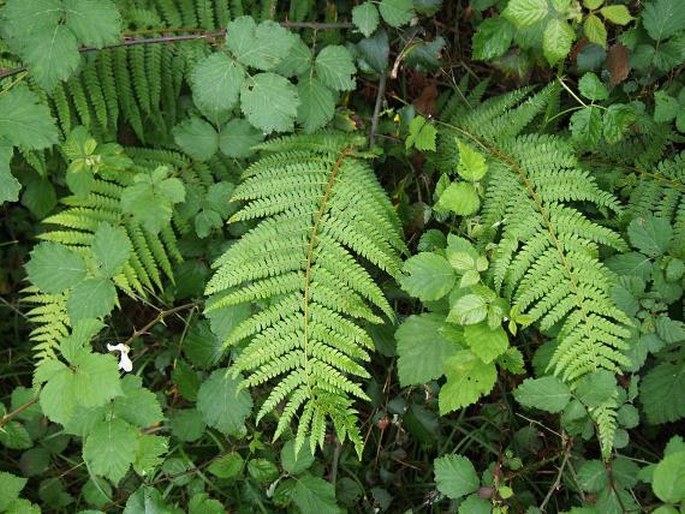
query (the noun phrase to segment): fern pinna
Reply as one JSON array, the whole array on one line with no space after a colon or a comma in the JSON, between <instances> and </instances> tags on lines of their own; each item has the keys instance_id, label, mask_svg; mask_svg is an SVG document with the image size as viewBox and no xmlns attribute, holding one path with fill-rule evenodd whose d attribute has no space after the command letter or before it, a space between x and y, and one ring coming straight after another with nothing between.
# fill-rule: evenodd
<instances>
[{"instance_id":1,"label":"fern pinna","mask_svg":"<svg viewBox=\"0 0 685 514\"><path fill-rule=\"evenodd\" d=\"M627 249L625 242L617 233L593 221L578 208L582 203L608 215L621 213L621 206L613 195L600 189L591 175L580 167L569 143L554 135L524 134L526 126L546 107L552 89L548 88L528 98L527 91L518 91L483 102L477 109L471 109L464 103L460 107L451 107L455 111L442 135L443 162L458 152L455 140L470 145L488 156L490 169L480 223L488 236L484 240L494 247L492 273L493 284L522 312L526 312L541 329L556 335L556 348L548 366L571 384L586 374L603 369L618 372L628 361L624 354L629 334L627 316L610 300L609 291L614 278L597 256L600 244L621 252ZM599 428L600 438L605 456L611 448L615 426L614 404L610 401L591 412Z\"/></svg>"},{"instance_id":2,"label":"fern pinna","mask_svg":"<svg viewBox=\"0 0 685 514\"><path fill-rule=\"evenodd\" d=\"M357 255L393 276L397 275L404 246L397 215L360 149L364 139L338 133L329 132L307 136L284 137L261 145L261 150L272 153L248 167L241 185L236 190L232 200L246 202L230 221L261 220L256 226L232 246L214 264L216 272L205 291L212 296L207 307L209 311L248 302L258 302L261 308L235 327L224 343L228 346L250 339L233 364L233 374L248 373L242 385L252 387L274 379L275 385L256 416L258 420L285 401L274 437L278 438L300 411L296 442L299 448L309 435L312 448L323 444L327 423L330 419L340 440L350 439L361 454L362 445L352 398L367 399L367 395L351 377L369 377L361 362L369 359L368 353L373 347L372 339L362 326L363 322L380 323L381 313L392 319L393 310Z\"/></svg>"}]
</instances>

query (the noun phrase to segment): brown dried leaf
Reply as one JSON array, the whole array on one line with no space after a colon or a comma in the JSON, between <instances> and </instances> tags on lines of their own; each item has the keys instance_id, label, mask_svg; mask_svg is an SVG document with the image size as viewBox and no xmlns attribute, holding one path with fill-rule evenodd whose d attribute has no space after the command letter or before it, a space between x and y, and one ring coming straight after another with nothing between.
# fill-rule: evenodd
<instances>
[{"instance_id":1,"label":"brown dried leaf","mask_svg":"<svg viewBox=\"0 0 685 514\"><path fill-rule=\"evenodd\" d=\"M615 86L623 81L628 77L630 70L629 52L628 48L621 44L614 44L608 49L606 60L606 65L610 75L610 83Z\"/></svg>"}]
</instances>

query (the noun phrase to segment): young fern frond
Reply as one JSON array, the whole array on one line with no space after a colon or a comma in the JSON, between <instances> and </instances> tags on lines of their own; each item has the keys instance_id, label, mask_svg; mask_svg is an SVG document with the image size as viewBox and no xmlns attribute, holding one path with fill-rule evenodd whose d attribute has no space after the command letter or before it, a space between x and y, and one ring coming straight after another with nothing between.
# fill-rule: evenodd
<instances>
[{"instance_id":1,"label":"young fern frond","mask_svg":"<svg viewBox=\"0 0 685 514\"><path fill-rule=\"evenodd\" d=\"M651 214L672 222L674 237L672 247L681 257L685 257L685 151L668 160L663 161L654 168L646 170L635 168L631 170L634 176L628 182L634 182L630 194L629 209L626 216L629 220L641 216Z\"/></svg>"},{"instance_id":2,"label":"young fern frond","mask_svg":"<svg viewBox=\"0 0 685 514\"><path fill-rule=\"evenodd\" d=\"M610 299L609 291L614 279L598 258L599 247L604 246L625 252L628 246L617 233L591 220L576 207L581 202L602 212L619 214L623 211L615 196L600 189L591 174L580 167L570 145L564 140L554 136L522 134L523 130L545 106L552 89L548 88L526 99L525 92L514 92L486 102L474 111L457 110L442 137L446 155L458 153L455 139L471 146L488 156L489 170L480 221L485 231L485 242L494 245L491 273L495 288L501 291L520 312L526 312L542 331L555 329L557 345L549 368L572 384L583 375L603 369L619 373L621 366L629 364L626 357L629 319ZM597 420L604 452L611 448L615 426L607 421L611 416L602 410L602 420Z\"/></svg>"},{"instance_id":3,"label":"young fern frond","mask_svg":"<svg viewBox=\"0 0 685 514\"><path fill-rule=\"evenodd\" d=\"M249 167L231 200L246 202L230 221L262 219L256 226L233 245L214 263L215 273L205 291L211 296L207 311L258 300L263 307L233 329L224 344L233 345L244 339L249 341L232 366L235 374L246 373L245 386L255 386L274 380L274 387L257 415L258 420L285 402L274 437L278 438L289 425L295 415L300 413L296 442L300 447L308 436L313 446L322 444L329 419L341 440L350 438L359 454L363 448L352 403L354 398L367 399L366 394L352 377L369 377L361 362L369 359L368 351L374 347L371 338L362 327L363 322L380 323L380 313L392 318L393 310L359 258L393 275L397 275L404 246L397 216L361 152L362 140L332 131L313 135L286 137L261 145L262 151L274 153L261 159Z\"/></svg>"},{"instance_id":4,"label":"young fern frond","mask_svg":"<svg viewBox=\"0 0 685 514\"><path fill-rule=\"evenodd\" d=\"M30 324L39 325L30 332L29 337L33 344L34 357L37 365L45 359L55 359L61 340L68 335L70 324L66 306L67 299L65 294L48 294L40 292L34 285L22 290L23 301L34 306L26 314Z\"/></svg>"}]
</instances>

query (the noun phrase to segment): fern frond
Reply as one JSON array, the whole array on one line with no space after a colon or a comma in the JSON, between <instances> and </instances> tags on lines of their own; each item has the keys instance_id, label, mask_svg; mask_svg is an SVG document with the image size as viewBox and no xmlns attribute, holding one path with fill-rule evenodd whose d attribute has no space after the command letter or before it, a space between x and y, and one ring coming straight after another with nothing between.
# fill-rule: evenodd
<instances>
[{"instance_id":1,"label":"fern frond","mask_svg":"<svg viewBox=\"0 0 685 514\"><path fill-rule=\"evenodd\" d=\"M685 151L668 160L662 161L653 169L634 168L629 170L631 176L629 182L633 183L630 192L629 210L625 213L628 221L637 217L652 214L667 220L672 224L674 231L673 251L680 257L685 257Z\"/></svg>"},{"instance_id":2,"label":"fern frond","mask_svg":"<svg viewBox=\"0 0 685 514\"><path fill-rule=\"evenodd\" d=\"M580 166L571 146L563 138L524 133L524 129L546 106L552 90L550 86L530 97L527 90L520 90L487 101L470 113L457 109L443 137L443 160L458 153L454 138L486 154L489 164L481 220L485 228L485 244L494 245L491 274L495 286L522 312L526 312L541 330L556 332L557 347L550 363L551 369L572 384L580 377L600 369L616 372L629 363L625 355L628 344L630 319L610 300L609 292L615 278L599 259L599 246L625 251L629 248L619 234L592 220L578 208L581 203L596 211L621 216L623 209L615 197L598 186L593 176ZM601 444L613 439L614 424L603 422L599 424ZM612 415L604 412L604 420Z\"/></svg>"},{"instance_id":3,"label":"fern frond","mask_svg":"<svg viewBox=\"0 0 685 514\"><path fill-rule=\"evenodd\" d=\"M393 274L399 271L399 254L404 248L397 218L367 162L359 158L358 142L345 134L325 132L319 134L281 138L262 145L263 151L276 152L259 160L246 171L244 182L236 188L233 199L246 202L231 220L263 219L214 263L215 273L207 287L207 294L215 295L206 307L208 311L235 304L259 300L271 302L238 325L227 337L225 344L230 345L252 337L233 365L234 373L246 372L245 387L275 380L274 388L260 410L258 420L286 401L275 436L280 436L298 411L300 415L297 441L301 445L307 436L314 444L320 443L330 419L341 438L349 437L361 453L361 441L352 404L352 398L366 399L365 393L351 377L367 377L368 373L360 363L367 360L373 342L359 322L380 323L380 312L392 317L392 310L368 271L358 260L362 256L369 264Z\"/></svg>"},{"instance_id":4,"label":"fern frond","mask_svg":"<svg viewBox=\"0 0 685 514\"><path fill-rule=\"evenodd\" d=\"M57 352L62 339L68 335L70 326L69 317L66 310L66 294L46 294L39 291L34 285L22 291L24 302L35 305L26 315L30 323L38 326L31 331L29 338L34 344L33 348L36 365L46 359L56 358Z\"/></svg>"}]
</instances>

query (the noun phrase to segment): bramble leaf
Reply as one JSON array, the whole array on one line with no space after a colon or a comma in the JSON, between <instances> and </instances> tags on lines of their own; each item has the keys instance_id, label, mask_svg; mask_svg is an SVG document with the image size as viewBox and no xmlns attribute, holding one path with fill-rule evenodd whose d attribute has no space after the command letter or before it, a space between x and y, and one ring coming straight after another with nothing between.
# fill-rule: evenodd
<instances>
[{"instance_id":1,"label":"bramble leaf","mask_svg":"<svg viewBox=\"0 0 685 514\"><path fill-rule=\"evenodd\" d=\"M409 23L414 15L413 0L382 0L379 6L380 13L384 20L392 27L399 27L408 23Z\"/></svg>"},{"instance_id":2,"label":"bramble leaf","mask_svg":"<svg viewBox=\"0 0 685 514\"><path fill-rule=\"evenodd\" d=\"M118 42L121 28L121 17L115 4L110 0L64 0L64 8L66 15L66 25L74 34L81 44L101 48L106 45Z\"/></svg>"},{"instance_id":3,"label":"bramble leaf","mask_svg":"<svg viewBox=\"0 0 685 514\"><path fill-rule=\"evenodd\" d=\"M219 147L219 135L213 126L208 122L197 117L191 117L175 127L172 132L176 143L184 152L192 158L199 161L205 161L211 158L215 154Z\"/></svg>"},{"instance_id":4,"label":"bramble leaf","mask_svg":"<svg viewBox=\"0 0 685 514\"><path fill-rule=\"evenodd\" d=\"M229 157L238 158L245 158L251 156L254 152L253 147L262 142L264 138L262 133L254 128L249 122L241 118L229 120L222 128L219 137L219 147L222 153Z\"/></svg>"},{"instance_id":5,"label":"bramble leaf","mask_svg":"<svg viewBox=\"0 0 685 514\"><path fill-rule=\"evenodd\" d=\"M315 77L308 76L300 79L297 86L298 94L301 102L298 108L298 122L302 124L306 132L312 132L324 126L333 118L335 110L335 100L331 90Z\"/></svg>"},{"instance_id":6,"label":"bramble leaf","mask_svg":"<svg viewBox=\"0 0 685 514\"><path fill-rule=\"evenodd\" d=\"M435 460L434 465L435 477L437 489L446 496L452 499L456 499L474 492L478 489L480 482L478 475L473 465L468 458L460 455L446 455Z\"/></svg>"},{"instance_id":7,"label":"bramble leaf","mask_svg":"<svg viewBox=\"0 0 685 514\"><path fill-rule=\"evenodd\" d=\"M92 430L86 439L83 449L83 456L95 474L106 477L116 484L124 477L131 464L135 461L140 441L140 436L136 428L122 420L117 418L99 422Z\"/></svg>"},{"instance_id":8,"label":"bramble leaf","mask_svg":"<svg viewBox=\"0 0 685 514\"><path fill-rule=\"evenodd\" d=\"M497 378L495 363L486 364L469 350L461 350L445 361L445 372L447 381L440 390L439 399L439 407L441 415L472 404L482 396L490 392L494 386Z\"/></svg>"},{"instance_id":9,"label":"bramble leaf","mask_svg":"<svg viewBox=\"0 0 685 514\"><path fill-rule=\"evenodd\" d=\"M254 126L266 134L273 132L285 132L293 130L300 102L295 86L282 76L271 73L260 73L246 80L241 89L241 108L247 119Z\"/></svg>"},{"instance_id":10,"label":"bramble leaf","mask_svg":"<svg viewBox=\"0 0 685 514\"><path fill-rule=\"evenodd\" d=\"M423 252L411 257L404 263L403 268L404 275L399 280L401 287L411 295L425 301L437 300L445 296L455 284L456 276L452 267L444 257L430 252Z\"/></svg>"},{"instance_id":11,"label":"bramble leaf","mask_svg":"<svg viewBox=\"0 0 685 514\"><path fill-rule=\"evenodd\" d=\"M356 70L352 57L348 49L339 45L330 45L321 50L317 56L314 65L317 77L323 84L335 90L342 91L355 89L355 81L353 77Z\"/></svg>"},{"instance_id":12,"label":"bramble leaf","mask_svg":"<svg viewBox=\"0 0 685 514\"><path fill-rule=\"evenodd\" d=\"M422 384L441 377L445 372L445 361L459 350L459 346L445 337L440 330L445 324L443 316L436 314L430 313L410 316L401 324L395 334L397 342L398 364L398 371L400 382L403 387L416 384Z\"/></svg>"},{"instance_id":13,"label":"bramble leaf","mask_svg":"<svg viewBox=\"0 0 685 514\"><path fill-rule=\"evenodd\" d=\"M554 413L562 411L566 406L570 400L571 396L568 386L562 382L559 378L551 376L548 376L535 379L527 379L515 389L514 396L519 403L524 406L536 408Z\"/></svg>"},{"instance_id":14,"label":"bramble leaf","mask_svg":"<svg viewBox=\"0 0 685 514\"><path fill-rule=\"evenodd\" d=\"M116 289L111 280L104 278L91 278L78 283L73 289L67 301L67 311L72 322L83 319L98 318L108 315L114 307L117 299Z\"/></svg>"},{"instance_id":15,"label":"bramble leaf","mask_svg":"<svg viewBox=\"0 0 685 514\"><path fill-rule=\"evenodd\" d=\"M167 178L169 170L165 167L159 167L151 173L139 173L134 179L134 184L126 188L121 196L121 206L123 211L133 215L149 232L158 233L171 219L173 205L182 202L185 198L185 189L182 182L176 178Z\"/></svg>"},{"instance_id":16,"label":"bramble leaf","mask_svg":"<svg viewBox=\"0 0 685 514\"><path fill-rule=\"evenodd\" d=\"M379 23L379 15L377 7L370 1L367 1L353 8L352 13L352 21L354 24L365 37L369 37L376 29Z\"/></svg>"},{"instance_id":17,"label":"bramble leaf","mask_svg":"<svg viewBox=\"0 0 685 514\"><path fill-rule=\"evenodd\" d=\"M40 103L39 97L23 85L18 85L0 96L0 136L14 145L32 149L42 149L57 143L58 139L57 128L48 108L44 103Z\"/></svg>"},{"instance_id":18,"label":"bramble leaf","mask_svg":"<svg viewBox=\"0 0 685 514\"><path fill-rule=\"evenodd\" d=\"M209 117L215 117L232 109L238 100L241 86L245 78L245 71L242 65L223 52L215 52L196 64L191 74L190 81L194 102L203 113Z\"/></svg>"},{"instance_id":19,"label":"bramble leaf","mask_svg":"<svg viewBox=\"0 0 685 514\"><path fill-rule=\"evenodd\" d=\"M272 69L280 63L288 54L295 41L295 37L279 24L270 20L264 21L257 25L251 16L241 16L229 23L227 29L226 46L241 64L265 71Z\"/></svg>"},{"instance_id":20,"label":"bramble leaf","mask_svg":"<svg viewBox=\"0 0 685 514\"><path fill-rule=\"evenodd\" d=\"M251 397L247 391L239 388L240 378L236 379L232 378L231 373L228 369L222 368L214 371L201 385L198 393L197 406L206 424L228 435L239 436L243 434L245 430L244 421L251 412L253 403Z\"/></svg>"},{"instance_id":21,"label":"bramble leaf","mask_svg":"<svg viewBox=\"0 0 685 514\"><path fill-rule=\"evenodd\" d=\"M42 291L52 294L59 293L83 280L86 276L86 268L83 259L72 250L61 244L52 242L41 242L32 251L30 260L26 265L26 270L30 281Z\"/></svg>"},{"instance_id":22,"label":"bramble leaf","mask_svg":"<svg viewBox=\"0 0 685 514\"><path fill-rule=\"evenodd\" d=\"M131 243L125 230L121 227L114 227L108 223L101 223L96 230L91 246L96 262L107 277L111 277L118 273L123 265L128 261L131 250Z\"/></svg>"},{"instance_id":23,"label":"bramble leaf","mask_svg":"<svg viewBox=\"0 0 685 514\"><path fill-rule=\"evenodd\" d=\"M543 20L548 15L549 11L547 0L511 0L501 14L520 28L529 27Z\"/></svg>"}]
</instances>

